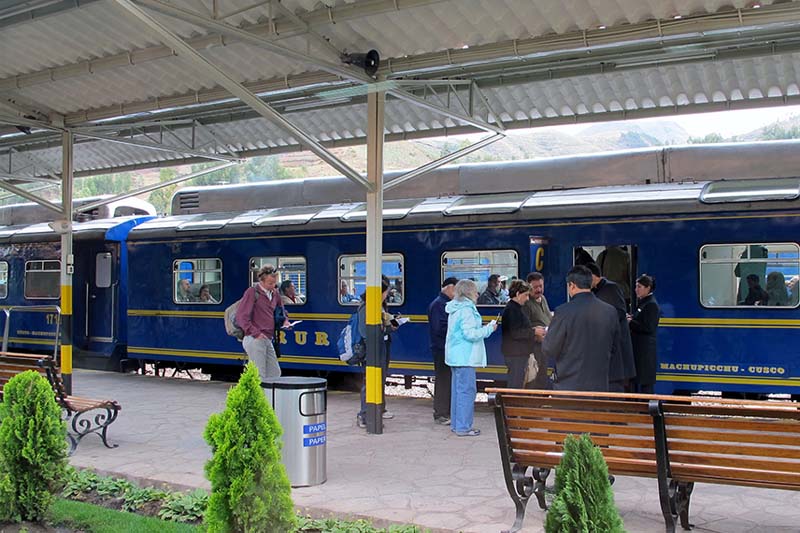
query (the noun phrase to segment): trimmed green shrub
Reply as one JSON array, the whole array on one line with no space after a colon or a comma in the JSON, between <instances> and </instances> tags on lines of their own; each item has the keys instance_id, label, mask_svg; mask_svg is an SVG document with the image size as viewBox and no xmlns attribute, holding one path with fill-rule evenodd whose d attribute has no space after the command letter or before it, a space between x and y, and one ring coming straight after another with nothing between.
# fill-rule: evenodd
<instances>
[{"instance_id":1,"label":"trimmed green shrub","mask_svg":"<svg viewBox=\"0 0 800 533\"><path fill-rule=\"evenodd\" d=\"M545 533L592 533L597 532L624 533L623 523L614 503L613 493L608 477L608 469L602 454L588 435L584 434L579 438L570 435L565 440L563 457L557 469L555 481L556 496L547 513L545 524Z\"/></svg>"},{"instance_id":2,"label":"trimmed green shrub","mask_svg":"<svg viewBox=\"0 0 800 533\"><path fill-rule=\"evenodd\" d=\"M61 417L61 410L55 400L53 389L46 379L34 371L30 370L13 376L3 388L3 401L0 405L0 520L11 521L37 521L42 518L63 484L66 474L67 457L66 426Z\"/></svg>"},{"instance_id":3,"label":"trimmed green shrub","mask_svg":"<svg viewBox=\"0 0 800 533\"><path fill-rule=\"evenodd\" d=\"M210 417L204 435L212 450L212 457L206 465L206 474L212 486L204 521L209 533L224 532L265 532L283 533L294 530L296 523L289 481L281 461L280 446L281 427L260 386L261 381L256 366L249 363L236 386L229 391L225 410Z\"/></svg>"}]
</instances>

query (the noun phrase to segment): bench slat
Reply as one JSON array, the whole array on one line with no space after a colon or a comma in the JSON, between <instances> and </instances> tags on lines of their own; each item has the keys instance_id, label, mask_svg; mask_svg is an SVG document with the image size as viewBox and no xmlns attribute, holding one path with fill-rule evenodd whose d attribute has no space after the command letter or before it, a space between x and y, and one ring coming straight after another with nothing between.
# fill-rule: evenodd
<instances>
[{"instance_id":1,"label":"bench slat","mask_svg":"<svg viewBox=\"0 0 800 533\"><path fill-rule=\"evenodd\" d=\"M521 407L552 408L555 404L560 408L576 409L583 411L607 411L632 412L648 414L648 407L647 403L628 401L605 401L597 399L591 399L575 397L565 398L557 398L533 396L532 397L520 396L507 396L503 395L503 407Z\"/></svg>"},{"instance_id":2,"label":"bench slat","mask_svg":"<svg viewBox=\"0 0 800 533\"><path fill-rule=\"evenodd\" d=\"M751 459L744 457L731 458L731 457L718 454L709 454L686 452L678 452L670 451L669 456L671 464L682 463L688 463L707 466L734 467L737 469L743 469L758 470L764 472L774 473L781 472L789 472L800 473L800 463L788 460L784 461L777 460Z\"/></svg>"},{"instance_id":3,"label":"bench slat","mask_svg":"<svg viewBox=\"0 0 800 533\"><path fill-rule=\"evenodd\" d=\"M800 448L789 448L774 446L753 446L745 444L726 444L691 441L673 440L669 442L669 449L677 451L688 451L713 454L728 455L759 456L792 459L800 459Z\"/></svg>"},{"instance_id":4,"label":"bench slat","mask_svg":"<svg viewBox=\"0 0 800 533\"><path fill-rule=\"evenodd\" d=\"M613 447L602 447L603 456L607 458L611 457L635 459L650 461L655 465L656 457L656 453L654 449L649 449L644 448L636 449L626 449L622 447L611 446ZM563 453L563 446L559 444L532 442L522 440L518 440L512 437L513 448L521 453L531 451L559 454Z\"/></svg>"},{"instance_id":5,"label":"bench slat","mask_svg":"<svg viewBox=\"0 0 800 533\"><path fill-rule=\"evenodd\" d=\"M653 431L652 427L644 427L618 425L599 423L595 424L586 422L575 422L560 420L536 420L516 419L514 423L523 427L534 427L548 430L561 431L578 434L585 433L616 434L646 436L653 436Z\"/></svg>"},{"instance_id":6,"label":"bench slat","mask_svg":"<svg viewBox=\"0 0 800 533\"><path fill-rule=\"evenodd\" d=\"M600 446L615 446L631 448L654 448L654 437L643 437L592 435L592 439L594 443ZM521 443L533 441L553 443L559 443L559 446L563 448L563 442L570 433L546 431L542 432L536 431L528 431L509 429L509 437Z\"/></svg>"},{"instance_id":7,"label":"bench slat","mask_svg":"<svg viewBox=\"0 0 800 533\"><path fill-rule=\"evenodd\" d=\"M711 431L689 430L675 428L671 426L667 426L667 436L669 443L675 439L722 442L731 442L796 446L800 445L797 435L779 435L763 433L744 433Z\"/></svg>"},{"instance_id":8,"label":"bench slat","mask_svg":"<svg viewBox=\"0 0 800 533\"><path fill-rule=\"evenodd\" d=\"M696 481L695 477L702 477L706 479L735 480L746 480L757 482L766 487L771 487L778 485L790 487L794 490L800 490L800 473L777 472L766 470L758 470L712 465L700 465L684 463L671 462L671 469L674 478Z\"/></svg>"},{"instance_id":9,"label":"bench slat","mask_svg":"<svg viewBox=\"0 0 800 533\"><path fill-rule=\"evenodd\" d=\"M743 419L722 418L711 416L705 417L701 416L683 415L676 415L672 414L665 416L665 423L669 426L687 426L749 431L800 433L800 421L780 419L781 420L751 419Z\"/></svg>"},{"instance_id":10,"label":"bench slat","mask_svg":"<svg viewBox=\"0 0 800 533\"><path fill-rule=\"evenodd\" d=\"M650 477L654 477L657 472L656 462L652 461L633 459L611 457L606 460L609 471L615 474L623 475L627 473L635 475L644 475ZM525 465L554 468L559 464L562 455L541 452L525 451L514 453L515 462Z\"/></svg>"},{"instance_id":11,"label":"bench slat","mask_svg":"<svg viewBox=\"0 0 800 533\"><path fill-rule=\"evenodd\" d=\"M765 405L761 407L756 407L747 405L737 406L724 406L696 404L689 405L681 403L676 403L664 402L662 409L665 416L674 414L730 416L735 417L751 416L755 418L797 419L800 418L800 413L796 405L778 404L774 407Z\"/></svg>"},{"instance_id":12,"label":"bench slat","mask_svg":"<svg viewBox=\"0 0 800 533\"><path fill-rule=\"evenodd\" d=\"M633 423L645 425L652 427L652 417L647 414L638 414L598 411L584 411L550 408L507 407L505 410L506 415L509 419L516 418L555 419L600 421L604 422Z\"/></svg>"}]
</instances>

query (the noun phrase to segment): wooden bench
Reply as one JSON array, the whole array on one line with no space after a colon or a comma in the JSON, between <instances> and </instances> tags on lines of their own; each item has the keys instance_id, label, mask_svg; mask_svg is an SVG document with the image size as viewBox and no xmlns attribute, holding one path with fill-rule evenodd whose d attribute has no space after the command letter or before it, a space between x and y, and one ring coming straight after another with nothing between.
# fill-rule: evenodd
<instances>
[{"instance_id":1,"label":"wooden bench","mask_svg":"<svg viewBox=\"0 0 800 533\"><path fill-rule=\"evenodd\" d=\"M611 474L656 478L667 533L674 532L677 519L684 529L690 529L689 505L695 482L701 482L796 490L800 490L800 412L794 403L727 400L710 398L582 392L488 389L490 405L494 406L497 431L506 485L516 508L516 520L510 531L521 530L528 499L535 495L540 507L546 510L545 483L549 473L561 460L564 439L570 434L588 433L601 449Z\"/></svg>"},{"instance_id":2,"label":"wooden bench","mask_svg":"<svg viewBox=\"0 0 800 533\"><path fill-rule=\"evenodd\" d=\"M66 394L65 388L58 368L52 358L47 356L0 352L0 385L5 385L9 379L15 375L26 370L33 370L47 378L53 388L57 402L64 411L65 419L68 423L68 430L67 434L70 445L69 455L73 454L78 444L83 437L91 433L99 434L105 446L115 448L117 444L109 444L107 437L108 426L115 421L121 409L120 405L114 400L99 400L77 397Z\"/></svg>"},{"instance_id":3,"label":"wooden bench","mask_svg":"<svg viewBox=\"0 0 800 533\"><path fill-rule=\"evenodd\" d=\"M44 356L38 355L20 354L0 352L0 398L2 398L2 391L6 383L14 376L27 370L32 370L38 373L44 377L47 377L46 369L41 363Z\"/></svg>"}]
</instances>

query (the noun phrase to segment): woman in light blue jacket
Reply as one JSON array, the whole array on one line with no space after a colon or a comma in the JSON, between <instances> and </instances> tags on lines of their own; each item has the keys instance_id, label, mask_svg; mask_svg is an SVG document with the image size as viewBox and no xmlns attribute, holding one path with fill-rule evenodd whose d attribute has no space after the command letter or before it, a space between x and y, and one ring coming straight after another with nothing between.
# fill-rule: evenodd
<instances>
[{"instance_id":1,"label":"woman in light blue jacket","mask_svg":"<svg viewBox=\"0 0 800 533\"><path fill-rule=\"evenodd\" d=\"M476 383L476 367L486 367L487 361L484 339L490 336L497 329L497 323L493 321L484 326L475 304L478 298L478 290L474 281L461 279L456 285L454 299L447 303L445 309L449 316L445 347L445 361L452 369L451 402L451 429L459 436L476 436L480 434L480 430L473 428L474 403L477 390Z\"/></svg>"}]
</instances>

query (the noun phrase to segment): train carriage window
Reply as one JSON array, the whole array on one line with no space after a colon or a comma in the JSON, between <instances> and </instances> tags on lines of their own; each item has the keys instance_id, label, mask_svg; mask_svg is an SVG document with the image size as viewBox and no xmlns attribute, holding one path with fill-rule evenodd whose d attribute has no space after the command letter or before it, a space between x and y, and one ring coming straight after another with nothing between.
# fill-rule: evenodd
<instances>
[{"instance_id":1,"label":"train carriage window","mask_svg":"<svg viewBox=\"0 0 800 533\"><path fill-rule=\"evenodd\" d=\"M800 271L800 246L794 243L744 243L704 245L700 250L700 301L703 306L709 308L749 306L764 308L793 308L798 306Z\"/></svg>"},{"instance_id":2,"label":"train carriage window","mask_svg":"<svg viewBox=\"0 0 800 533\"><path fill-rule=\"evenodd\" d=\"M339 257L338 294L339 303L343 305L358 305L361 301L361 297L366 291L366 255L344 255ZM405 299L404 268L404 258L402 254L388 253L382 255L382 274L389 278L390 288L387 303L391 306L398 306L403 304Z\"/></svg>"},{"instance_id":3,"label":"train carriage window","mask_svg":"<svg viewBox=\"0 0 800 533\"><path fill-rule=\"evenodd\" d=\"M4 299L7 298L8 269L9 267L8 262L4 261L0 261L0 299Z\"/></svg>"},{"instance_id":4,"label":"train carriage window","mask_svg":"<svg viewBox=\"0 0 800 533\"><path fill-rule=\"evenodd\" d=\"M478 250L474 251L447 251L442 254L441 281L451 276L460 279L471 279L477 283L479 294L478 305L485 305L502 306L508 302L508 295L507 288L511 280L518 276L518 253L513 250ZM490 278L492 282L492 287L489 286Z\"/></svg>"},{"instance_id":5,"label":"train carriage window","mask_svg":"<svg viewBox=\"0 0 800 533\"><path fill-rule=\"evenodd\" d=\"M173 280L174 302L182 304L217 304L222 302L222 260L215 258L176 259L173 264Z\"/></svg>"},{"instance_id":6,"label":"train carriage window","mask_svg":"<svg viewBox=\"0 0 800 533\"><path fill-rule=\"evenodd\" d=\"M301 256L268 256L264 257L254 257L250 259L250 267L251 285L255 285L258 281L256 277L259 269L263 266L269 264L278 267L278 286L285 288L281 292L284 305L301 305L306 303L308 294L307 281L307 265L306 258ZM291 281L291 284L294 288L294 300L290 294L286 294L285 291L289 287L287 281Z\"/></svg>"},{"instance_id":7,"label":"train carriage window","mask_svg":"<svg viewBox=\"0 0 800 533\"><path fill-rule=\"evenodd\" d=\"M61 260L36 260L26 262L25 267L25 273L24 292L25 298L32 299L58 299L60 296L60 280Z\"/></svg>"}]
</instances>

